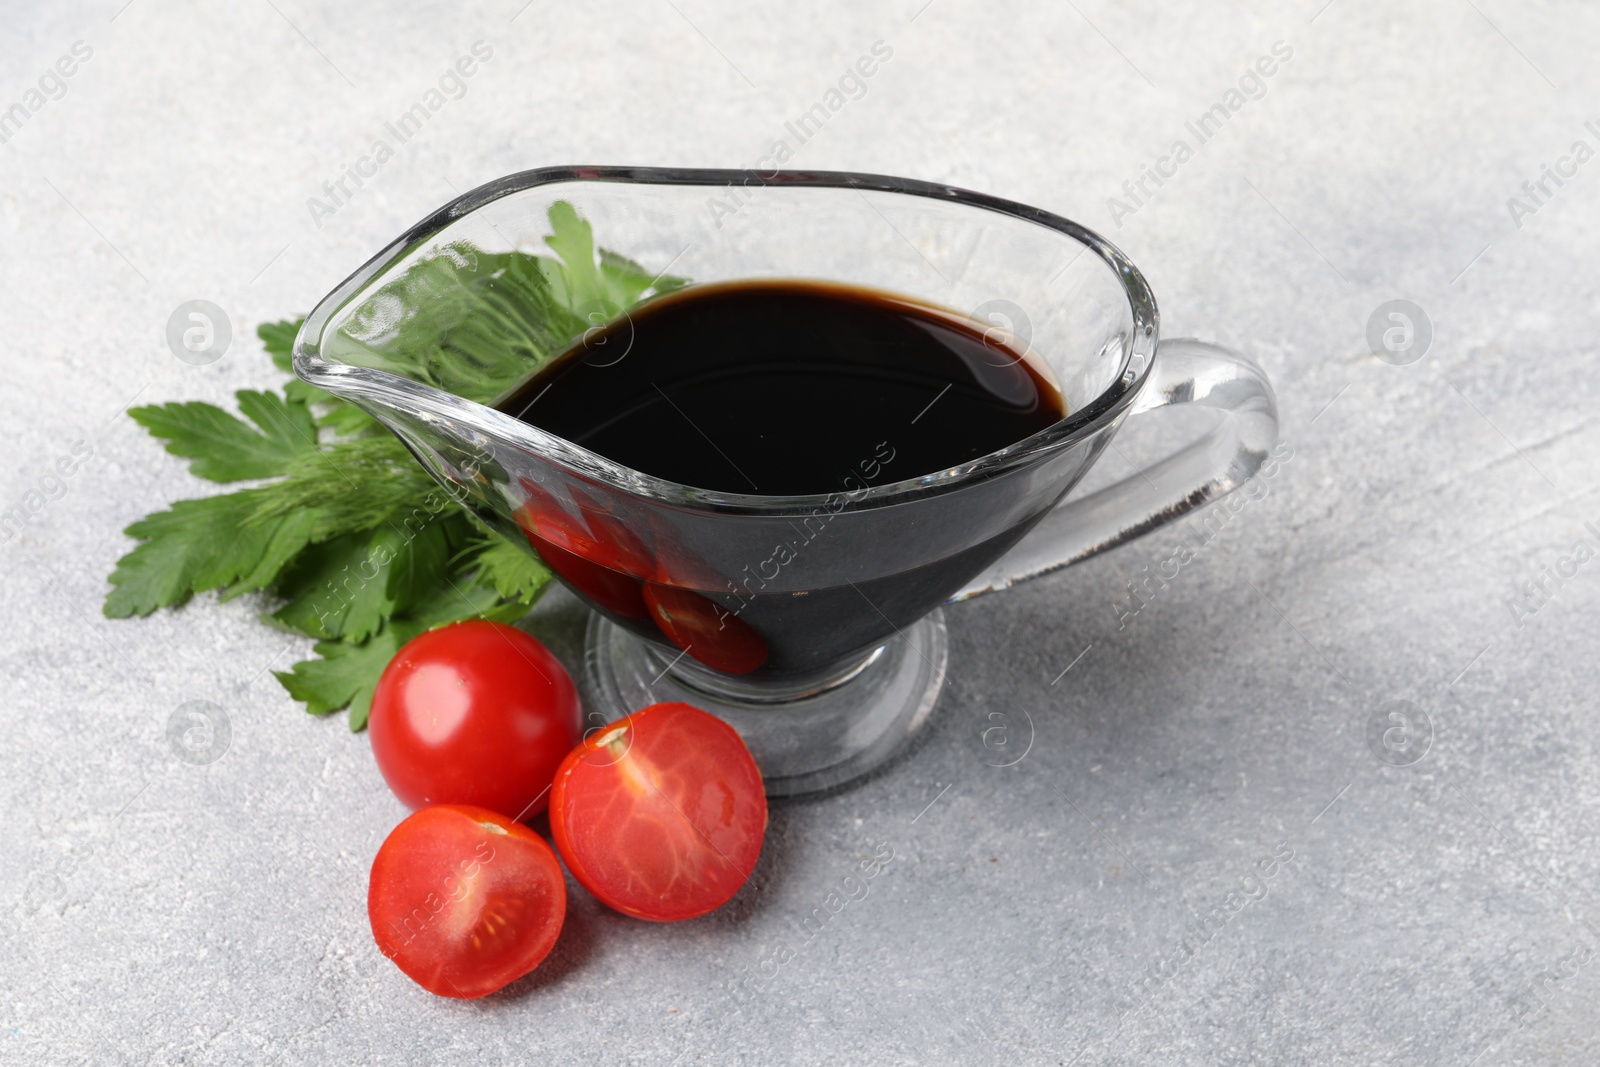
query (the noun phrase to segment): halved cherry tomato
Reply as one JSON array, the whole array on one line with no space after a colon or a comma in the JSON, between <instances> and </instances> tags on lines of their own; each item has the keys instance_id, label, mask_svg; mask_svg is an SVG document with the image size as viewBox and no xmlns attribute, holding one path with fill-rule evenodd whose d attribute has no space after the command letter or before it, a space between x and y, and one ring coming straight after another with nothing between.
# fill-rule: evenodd
<instances>
[{"instance_id":1,"label":"halved cherry tomato","mask_svg":"<svg viewBox=\"0 0 1600 1067\"><path fill-rule=\"evenodd\" d=\"M488 995L533 970L555 945L565 918L566 885L556 856L544 839L520 823L485 809L464 805L438 805L413 813L390 833L375 857L369 879L368 911L373 935L382 953L423 988L442 996L467 999Z\"/></svg>"},{"instance_id":2,"label":"halved cherry tomato","mask_svg":"<svg viewBox=\"0 0 1600 1067\"><path fill-rule=\"evenodd\" d=\"M529 501L515 511L515 520L541 559L573 588L619 617L643 621L650 617L642 599L640 574L644 572L643 547L634 540L617 541L615 530L607 530L608 539L603 540L591 531L589 522L565 512L553 496L536 483L525 478L520 482Z\"/></svg>"},{"instance_id":3,"label":"halved cherry tomato","mask_svg":"<svg viewBox=\"0 0 1600 1067\"><path fill-rule=\"evenodd\" d=\"M596 539L608 547L622 563L622 569L642 577L652 577L655 570L653 553L636 531L628 526L617 512L618 505L607 499L616 490L609 490L605 496L575 484L569 487L570 494L577 505L585 524L594 534Z\"/></svg>"},{"instance_id":4,"label":"halved cherry tomato","mask_svg":"<svg viewBox=\"0 0 1600 1067\"><path fill-rule=\"evenodd\" d=\"M545 540L531 530L524 528L527 538L544 563L574 589L590 598L598 605L621 617L643 621L650 617L642 595L640 580L596 563L585 557Z\"/></svg>"},{"instance_id":5,"label":"halved cherry tomato","mask_svg":"<svg viewBox=\"0 0 1600 1067\"><path fill-rule=\"evenodd\" d=\"M382 775L398 798L413 809L440 803L474 804L515 819L536 816L548 803L547 791L557 767L581 735L583 724L577 689L564 667L536 638L511 626L472 619L428 631L404 645L383 672L372 698L370 726L372 748Z\"/></svg>"},{"instance_id":6,"label":"halved cherry tomato","mask_svg":"<svg viewBox=\"0 0 1600 1067\"><path fill-rule=\"evenodd\" d=\"M519 482L528 500L516 512L516 519L525 531L607 568L641 578L653 575L650 550L638 536L609 512L604 504L576 485L568 486L568 492L577 510L576 515L551 493L529 478Z\"/></svg>"},{"instance_id":7,"label":"halved cherry tomato","mask_svg":"<svg viewBox=\"0 0 1600 1067\"><path fill-rule=\"evenodd\" d=\"M674 586L649 581L644 588L643 599L655 624L674 644L696 660L714 669L732 674L744 674L755 670L766 661L767 649L759 633L728 609L701 594Z\"/></svg>"},{"instance_id":8,"label":"halved cherry tomato","mask_svg":"<svg viewBox=\"0 0 1600 1067\"><path fill-rule=\"evenodd\" d=\"M571 873L600 900L625 914L656 921L671 921L701 916L729 900L750 876L760 853L768 818L761 773L739 734L722 720L684 703L661 703L643 709L595 731L563 761L552 788L550 822L557 846Z\"/></svg>"}]
</instances>

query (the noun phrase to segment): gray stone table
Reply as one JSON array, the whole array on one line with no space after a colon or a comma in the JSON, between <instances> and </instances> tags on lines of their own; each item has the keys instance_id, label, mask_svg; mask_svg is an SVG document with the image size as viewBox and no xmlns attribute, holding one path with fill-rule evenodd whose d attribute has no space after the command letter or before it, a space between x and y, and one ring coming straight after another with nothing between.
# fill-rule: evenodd
<instances>
[{"instance_id":1,"label":"gray stone table","mask_svg":"<svg viewBox=\"0 0 1600 1067\"><path fill-rule=\"evenodd\" d=\"M1600 333L1600 19L1592 5L1473 0L1398 5L1359 0L1187 5L910 0L751 5L699 0L319 4L311 0L22 2L0 13L0 131L0 507L28 513L5 532L0 654L6 686L0 831L0 1061L7 1063L618 1063L1590 1064L1600 1062L1600 722L1595 713L1600 592L1596 333ZM919 748L868 782L832 797L777 804L755 881L721 914L677 927L631 922L576 892L559 949L534 976L479 1004L433 999L376 954L363 901L373 851L403 813L342 717L308 718L270 676L306 647L256 622L257 604L204 598L142 621L105 621L98 608L129 521L206 488L120 414L132 402L212 398L281 380L253 341L256 324L302 312L385 241L458 191L517 169L567 162L749 166L784 137L797 167L858 169L945 181L1045 207L1104 231L1143 267L1163 304L1165 334L1207 336L1255 354L1276 381L1290 457L1137 615L1125 619L1128 583L1202 538L1199 517L1017 591L950 610L952 681ZM478 40L493 56L348 199L324 192ZM225 358L205 367L179 362L163 340L172 309L194 298L223 307L235 334ZM232 734L222 758L201 767L174 758L167 717L190 699L224 707ZM786 130L880 40L893 56L802 145ZM1368 321L1389 300L1411 300L1427 317L1400 355L1374 356ZM808 932L799 924L878 849L894 856L866 893ZM529 624L570 657L580 608L553 595ZM981 741L999 723L1018 760ZM1203 142L1189 126L1222 104Z\"/></svg>"}]
</instances>

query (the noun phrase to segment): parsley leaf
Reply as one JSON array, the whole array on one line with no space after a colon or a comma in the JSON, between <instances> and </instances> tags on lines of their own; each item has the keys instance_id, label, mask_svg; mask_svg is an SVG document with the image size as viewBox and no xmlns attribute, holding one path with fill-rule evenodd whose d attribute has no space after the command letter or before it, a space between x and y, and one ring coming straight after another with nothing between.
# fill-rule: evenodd
<instances>
[{"instance_id":1,"label":"parsley leaf","mask_svg":"<svg viewBox=\"0 0 1600 1067\"><path fill-rule=\"evenodd\" d=\"M240 408L250 423L205 402L178 402L132 408L128 414L154 436L166 441L168 453L191 459L190 471L200 477L220 483L282 476L293 458L316 450L316 430L307 405L267 392L242 390L235 394Z\"/></svg>"},{"instance_id":2,"label":"parsley leaf","mask_svg":"<svg viewBox=\"0 0 1600 1067\"><path fill-rule=\"evenodd\" d=\"M285 397L292 402L299 402L314 410L316 424L331 429L336 435L345 436L380 432L381 428L375 420L357 407L295 377L284 385ZM290 322L265 323L257 328L258 335L277 368L287 373L292 373L292 353L294 341L304 321L303 317Z\"/></svg>"},{"instance_id":3,"label":"parsley leaf","mask_svg":"<svg viewBox=\"0 0 1600 1067\"><path fill-rule=\"evenodd\" d=\"M125 533L144 542L123 557L108 581L114 586L103 608L108 617L140 615L184 602L194 592L218 588L249 574L260 561L276 529L268 524L246 528L246 520L256 506L251 490L173 504L172 509L155 513L127 527Z\"/></svg>"},{"instance_id":4,"label":"parsley leaf","mask_svg":"<svg viewBox=\"0 0 1600 1067\"><path fill-rule=\"evenodd\" d=\"M316 508L308 508L286 515L272 525L273 532L255 566L224 590L222 599L227 600L247 592L263 589L274 583L285 566L311 543L320 515ZM253 513L246 523L255 521Z\"/></svg>"},{"instance_id":5,"label":"parsley leaf","mask_svg":"<svg viewBox=\"0 0 1600 1067\"><path fill-rule=\"evenodd\" d=\"M537 596L551 578L551 573L540 560L497 536L478 543L477 561L483 575L501 597L512 599L523 599Z\"/></svg>"},{"instance_id":6,"label":"parsley leaf","mask_svg":"<svg viewBox=\"0 0 1600 1067\"><path fill-rule=\"evenodd\" d=\"M307 712L322 715L350 706L349 726L353 732L362 729L366 724L372 693L383 670L404 642L399 632L390 630L379 634L363 644L328 641L318 642L313 648L320 658L298 662L288 671L273 671L276 677L294 699L305 702Z\"/></svg>"},{"instance_id":7,"label":"parsley leaf","mask_svg":"<svg viewBox=\"0 0 1600 1067\"><path fill-rule=\"evenodd\" d=\"M413 264L403 275L379 288L325 339L329 357L348 364L376 368L474 400L487 403L524 378L581 334L590 323L562 301L548 279L545 266L555 261L519 253L490 253L460 244L445 247Z\"/></svg>"},{"instance_id":8,"label":"parsley leaf","mask_svg":"<svg viewBox=\"0 0 1600 1067\"><path fill-rule=\"evenodd\" d=\"M265 323L258 327L257 334L267 352L278 369L287 373L293 373L292 356L293 342L305 320L303 316L292 321L282 321L274 323Z\"/></svg>"},{"instance_id":9,"label":"parsley leaf","mask_svg":"<svg viewBox=\"0 0 1600 1067\"><path fill-rule=\"evenodd\" d=\"M546 243L561 259L565 266L565 297L568 305L583 312L609 310L606 288L596 263L591 225L580 218L570 203L559 201L550 207L549 216L553 233L545 238ZM555 265L546 259L543 263Z\"/></svg>"},{"instance_id":10,"label":"parsley leaf","mask_svg":"<svg viewBox=\"0 0 1600 1067\"><path fill-rule=\"evenodd\" d=\"M688 285L688 279L665 274L653 275L633 260L602 247L599 251L599 268L616 314L630 307L644 297L647 291L653 295L661 295Z\"/></svg>"},{"instance_id":11,"label":"parsley leaf","mask_svg":"<svg viewBox=\"0 0 1600 1067\"><path fill-rule=\"evenodd\" d=\"M108 617L128 617L182 604L197 592L216 590L224 600L254 592L270 600L263 622L314 639L313 656L275 673L292 697L320 716L348 706L351 730L365 728L373 687L400 645L428 628L468 618L513 622L528 612L553 577L522 541L513 543L487 529L431 479L398 439L360 408L296 378L277 390L236 392L239 415L200 401L134 407L129 413L197 476L215 482L258 481L262 484L215 496L179 501L132 524L125 532L140 542L117 562L103 610ZM460 242L440 248L411 264L358 307L324 339L326 355L341 362L382 369L484 403L501 396L573 342L585 330L647 298L688 284L685 278L651 274L634 260L595 245L591 227L570 204L559 202L549 209L551 256L516 252L491 253ZM293 343L304 320L260 324L257 334L277 369L291 373Z\"/></svg>"}]
</instances>

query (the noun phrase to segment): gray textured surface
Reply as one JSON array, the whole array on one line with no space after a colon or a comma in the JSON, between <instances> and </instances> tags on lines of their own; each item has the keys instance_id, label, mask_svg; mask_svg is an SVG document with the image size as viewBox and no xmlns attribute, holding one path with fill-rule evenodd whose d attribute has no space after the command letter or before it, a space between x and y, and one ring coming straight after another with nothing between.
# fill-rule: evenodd
<instances>
[{"instance_id":1,"label":"gray textured surface","mask_svg":"<svg viewBox=\"0 0 1600 1067\"><path fill-rule=\"evenodd\" d=\"M5 10L0 107L10 106L77 39L94 55L0 152L1 508L21 502L76 440L93 441L94 457L5 545L1 661L8 686L0 832L0 1060L8 1063L987 1062L1154 1064L1600 1063L1596 659L1600 564L1590 562L1520 624L1504 601L1600 525L1594 396L1600 161L1591 160L1518 228L1505 202L1579 138L1600 149L1595 9L1568 3L1226 4L1177 15L1154 3L801 5L771 10L699 0L574 5L446 4L109 2ZM133 399L213 398L276 380L251 337L256 323L301 311L388 238L458 190L522 167L583 161L735 166L752 162L878 38L895 57L793 162L947 180L1076 216L1117 240L1152 279L1169 335L1200 334L1253 352L1276 379L1293 460L1126 630L1115 617L1125 580L1197 533L1194 521L1031 586L951 611L953 683L920 749L859 789L777 808L756 881L721 915L674 927L630 922L576 894L560 947L537 975L489 1001L464 1006L425 995L376 954L363 914L367 864L401 811L342 718L308 719L264 672L303 649L255 622L250 604L197 603L141 622L105 622L97 608L126 523L162 502L205 490L117 413ZM350 204L315 228L304 204L478 38L493 43L494 59ZM1294 56L1147 205L1114 226L1106 201L1280 39ZM169 312L193 297L227 308L240 339L210 367L180 364L161 340ZM1432 748L1409 767L1380 764L1365 740L1369 713L1389 699L1411 699L1432 716ZM1368 354L1367 317L1389 298L1416 300L1436 327L1425 358L1398 368ZM226 755L203 768L178 762L163 737L170 711L193 698L224 706L233 732ZM889 868L808 940L797 926L881 842L895 852ZM998 714L1032 747L1009 769L978 738ZM1197 917L1246 889L1259 896L1204 939L1187 932ZM1248 876L1278 847L1294 857L1266 882ZM572 623L552 601L546 628Z\"/></svg>"}]
</instances>

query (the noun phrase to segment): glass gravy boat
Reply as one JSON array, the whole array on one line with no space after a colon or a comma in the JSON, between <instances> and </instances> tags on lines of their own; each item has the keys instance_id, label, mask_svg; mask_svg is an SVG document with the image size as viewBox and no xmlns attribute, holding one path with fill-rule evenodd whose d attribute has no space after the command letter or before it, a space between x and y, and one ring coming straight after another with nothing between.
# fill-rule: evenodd
<instances>
[{"instance_id":1,"label":"glass gravy boat","mask_svg":"<svg viewBox=\"0 0 1600 1067\"><path fill-rule=\"evenodd\" d=\"M854 173L574 167L524 171L474 189L420 221L337 287L311 313L296 339L294 367L302 379L361 407L393 431L453 497L516 544L528 546L592 609L582 682L590 714L609 720L659 700L685 700L725 718L744 735L774 796L830 788L886 761L928 717L943 683L948 655L941 605L1004 589L1137 537L1240 486L1259 469L1278 438L1275 396L1258 366L1236 352L1190 340L1158 341L1157 305L1142 275L1116 247L1083 226L1036 208L934 183ZM1066 400L1065 418L988 456L932 473L894 469L896 436L916 432L912 413L885 413L880 440L832 492L797 497L728 493L674 483L619 464L492 407L508 391L502 367L476 381L423 344L390 344L452 285L439 267L470 270L512 251L548 257L555 209L586 221L621 294L584 303L568 291L565 314L533 324L508 349L531 369L644 300L679 285L763 278L820 279L886 291L975 320L1046 369ZM1180 403L1215 411L1210 429L1144 470L1083 497L1062 502L1130 415Z\"/></svg>"}]
</instances>

